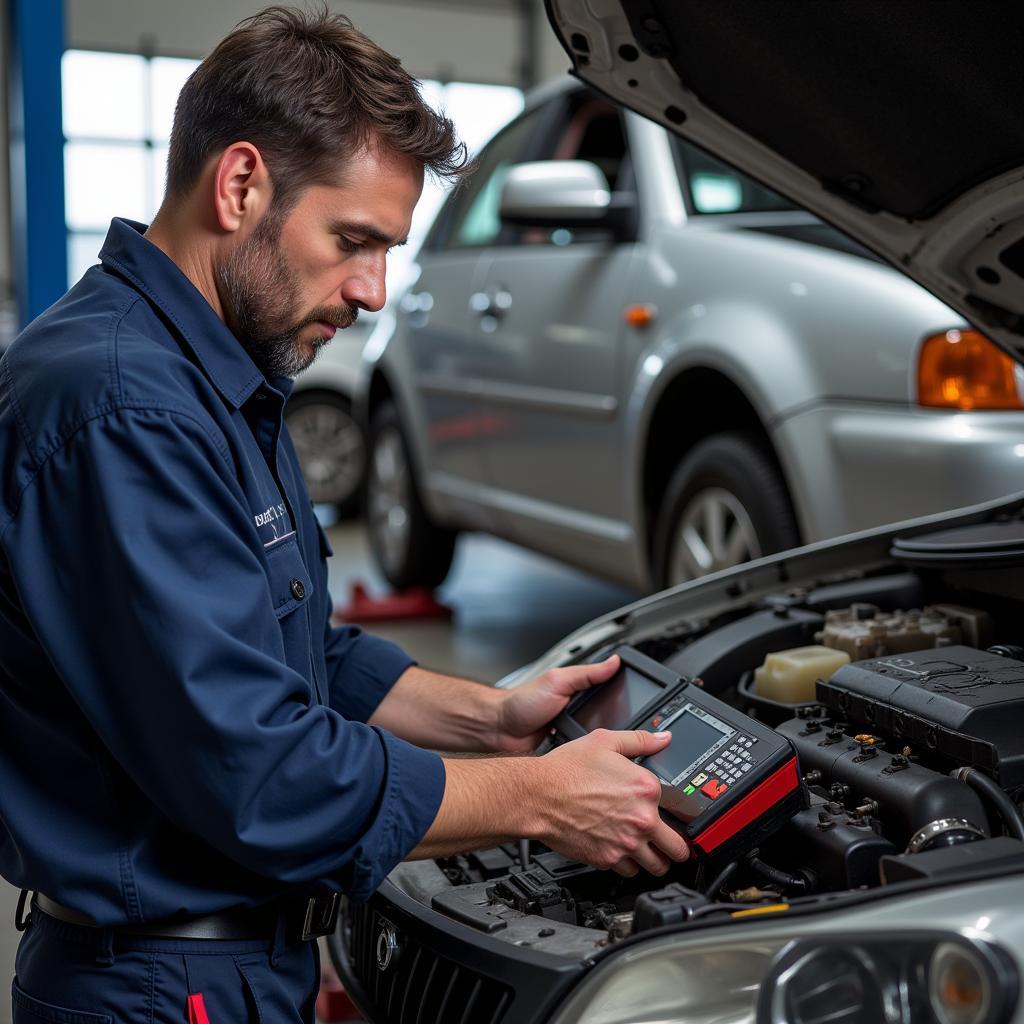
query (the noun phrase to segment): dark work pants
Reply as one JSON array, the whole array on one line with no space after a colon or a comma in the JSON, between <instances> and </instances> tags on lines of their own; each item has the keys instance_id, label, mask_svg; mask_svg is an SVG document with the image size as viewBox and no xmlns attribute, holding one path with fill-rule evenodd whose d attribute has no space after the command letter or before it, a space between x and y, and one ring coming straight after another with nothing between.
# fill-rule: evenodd
<instances>
[{"instance_id":1,"label":"dark work pants","mask_svg":"<svg viewBox=\"0 0 1024 1024\"><path fill-rule=\"evenodd\" d=\"M119 936L105 930L69 925L35 910L18 949L13 994L13 1023L21 1024L189 1024L188 996L201 993L209 1024L313 1024L315 1002L319 985L319 957L316 943L163 939Z\"/></svg>"}]
</instances>

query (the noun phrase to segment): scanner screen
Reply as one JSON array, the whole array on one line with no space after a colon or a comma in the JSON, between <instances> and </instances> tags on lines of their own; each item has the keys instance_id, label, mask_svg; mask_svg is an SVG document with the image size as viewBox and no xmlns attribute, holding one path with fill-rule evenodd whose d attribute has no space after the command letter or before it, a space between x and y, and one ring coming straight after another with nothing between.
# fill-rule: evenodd
<instances>
[{"instance_id":1,"label":"scanner screen","mask_svg":"<svg viewBox=\"0 0 1024 1024\"><path fill-rule=\"evenodd\" d=\"M659 695L663 688L662 684L626 666L609 681L596 687L593 694L573 715L576 721L589 731L599 728L620 729L628 727L642 709Z\"/></svg>"}]
</instances>

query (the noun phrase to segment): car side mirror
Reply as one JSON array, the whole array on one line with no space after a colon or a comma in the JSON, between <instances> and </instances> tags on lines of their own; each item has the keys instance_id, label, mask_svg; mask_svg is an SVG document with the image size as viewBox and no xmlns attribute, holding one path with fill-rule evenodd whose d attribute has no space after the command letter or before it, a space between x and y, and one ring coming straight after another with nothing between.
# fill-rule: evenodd
<instances>
[{"instance_id":1,"label":"car side mirror","mask_svg":"<svg viewBox=\"0 0 1024 1024\"><path fill-rule=\"evenodd\" d=\"M549 160L523 163L512 166L505 177L501 193L500 216L503 223L524 227L582 229L606 229L621 239L636 234L636 199L634 193L612 193L603 171L594 163L578 160Z\"/></svg>"}]
</instances>

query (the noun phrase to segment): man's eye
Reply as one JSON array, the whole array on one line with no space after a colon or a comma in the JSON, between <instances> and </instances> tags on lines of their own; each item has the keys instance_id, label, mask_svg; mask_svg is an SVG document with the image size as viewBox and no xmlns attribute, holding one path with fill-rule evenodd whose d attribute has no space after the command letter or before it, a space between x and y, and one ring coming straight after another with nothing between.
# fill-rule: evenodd
<instances>
[{"instance_id":1,"label":"man's eye","mask_svg":"<svg viewBox=\"0 0 1024 1024\"><path fill-rule=\"evenodd\" d=\"M338 236L338 242L339 246L343 251L350 252L354 252L361 248L362 243L344 236Z\"/></svg>"}]
</instances>

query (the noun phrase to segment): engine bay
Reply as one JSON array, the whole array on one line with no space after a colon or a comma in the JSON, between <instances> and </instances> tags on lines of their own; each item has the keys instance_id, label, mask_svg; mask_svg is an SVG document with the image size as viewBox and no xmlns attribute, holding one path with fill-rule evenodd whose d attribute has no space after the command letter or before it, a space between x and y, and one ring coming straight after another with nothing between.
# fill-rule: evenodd
<instances>
[{"instance_id":1,"label":"engine bay","mask_svg":"<svg viewBox=\"0 0 1024 1024\"><path fill-rule=\"evenodd\" d=\"M1011 564L980 572L939 564L920 567L891 561L886 567L809 587L784 588L710 620L681 622L629 640L638 651L784 736L795 750L807 799L775 831L738 857L696 857L658 878L642 873L630 880L568 860L536 843L526 841L436 861L402 864L390 880L433 910L496 939L577 959L657 927L682 927L711 918L725 920L880 891L909 881L950 877L969 869L1020 863L1024 850L1024 821L1018 801L1024 792L1024 640L1021 630L1024 591ZM587 654L597 661L615 645Z\"/></svg>"}]
</instances>

